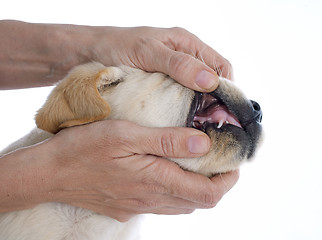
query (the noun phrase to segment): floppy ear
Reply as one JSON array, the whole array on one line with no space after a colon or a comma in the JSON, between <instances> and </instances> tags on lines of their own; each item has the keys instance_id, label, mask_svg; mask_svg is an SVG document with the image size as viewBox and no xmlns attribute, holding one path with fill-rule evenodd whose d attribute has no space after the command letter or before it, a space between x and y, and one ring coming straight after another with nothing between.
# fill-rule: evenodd
<instances>
[{"instance_id":1,"label":"floppy ear","mask_svg":"<svg viewBox=\"0 0 322 240\"><path fill-rule=\"evenodd\" d=\"M64 79L60 81L50 94L42 108L38 111L35 118L38 129L39 128L52 133L56 133L64 128L88 123L104 119L108 116L111 110L109 105L100 95L97 88L103 84L108 84L113 81L110 77L114 74L109 72L113 68L108 68L99 63L89 63L73 68L71 71Z\"/></svg>"}]
</instances>

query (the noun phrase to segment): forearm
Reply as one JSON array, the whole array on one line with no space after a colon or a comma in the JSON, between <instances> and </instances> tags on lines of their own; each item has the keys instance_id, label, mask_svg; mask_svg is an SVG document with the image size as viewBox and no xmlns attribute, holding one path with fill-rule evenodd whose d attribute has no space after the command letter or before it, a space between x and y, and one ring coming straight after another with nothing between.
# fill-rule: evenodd
<instances>
[{"instance_id":1,"label":"forearm","mask_svg":"<svg viewBox=\"0 0 322 240\"><path fill-rule=\"evenodd\" d=\"M5 89L34 87L50 85L63 78L70 68L76 65L93 60L94 60L89 51L89 46L93 43L94 28L83 26L76 26L53 24L33 24L15 21L0 21L0 30L1 34L0 43L0 89Z\"/></svg>"},{"instance_id":2,"label":"forearm","mask_svg":"<svg viewBox=\"0 0 322 240\"><path fill-rule=\"evenodd\" d=\"M45 160L38 147L31 147L29 148L21 149L0 158L0 167L1 171L0 176L1 187L0 188L0 213L25 209L32 207L40 203L50 201L50 194L53 181L54 172L48 161ZM48 153L46 157L48 160Z\"/></svg>"},{"instance_id":3,"label":"forearm","mask_svg":"<svg viewBox=\"0 0 322 240\"><path fill-rule=\"evenodd\" d=\"M107 66L127 65L132 67L136 67L149 72L163 72L187 87L199 91L212 92L218 85L218 76L213 68L220 72L223 77L232 78L232 68L228 61L221 56L214 50L202 42L197 37L186 31L178 28L166 29L143 27L136 28L100 27L56 24L33 24L14 21L0 21L0 89L6 89L32 87L51 85L64 77L72 67L90 61L97 61Z\"/></svg>"}]
</instances>

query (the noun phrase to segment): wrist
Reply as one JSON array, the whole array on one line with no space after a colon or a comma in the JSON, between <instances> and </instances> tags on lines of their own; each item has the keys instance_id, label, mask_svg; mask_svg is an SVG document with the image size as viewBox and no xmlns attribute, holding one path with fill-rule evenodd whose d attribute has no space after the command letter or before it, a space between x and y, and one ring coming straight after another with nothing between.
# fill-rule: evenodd
<instances>
[{"instance_id":1,"label":"wrist","mask_svg":"<svg viewBox=\"0 0 322 240\"><path fill-rule=\"evenodd\" d=\"M44 29L46 30L51 37L47 44L48 44L47 48L53 50L54 59L50 64L50 69L48 78L54 77L55 81L63 78L72 67L91 61L92 57L89 50L92 41L92 32L91 27L84 26L70 25L62 25L53 25Z\"/></svg>"},{"instance_id":2,"label":"wrist","mask_svg":"<svg viewBox=\"0 0 322 240\"><path fill-rule=\"evenodd\" d=\"M57 45L61 46L61 56L56 58L61 60L60 61L52 64L50 72L54 76L61 76L62 79L72 67L85 63L93 61L99 62L107 66L111 65L119 65L123 62L117 50L119 48L123 49L120 45L120 41L122 30L123 28L103 26L92 26L70 25L53 25L54 32L53 33L53 37L51 41L54 46Z\"/></svg>"},{"instance_id":3,"label":"wrist","mask_svg":"<svg viewBox=\"0 0 322 240\"><path fill-rule=\"evenodd\" d=\"M0 193L0 212L15 211L30 208L41 203L50 201L50 197L49 193L53 187L51 179L53 175L54 171L47 156L43 155L39 145L21 149L8 154L0 158L0 167L2 172L0 176L0 181L6 184L1 186Z\"/></svg>"},{"instance_id":4,"label":"wrist","mask_svg":"<svg viewBox=\"0 0 322 240\"><path fill-rule=\"evenodd\" d=\"M101 63L107 66L117 66L125 63L119 53L119 49L125 48L125 46L122 46L122 29L124 28L104 26L99 27L87 27L88 32L87 37L83 39L87 48L86 55L89 57L90 61L96 61Z\"/></svg>"}]
</instances>

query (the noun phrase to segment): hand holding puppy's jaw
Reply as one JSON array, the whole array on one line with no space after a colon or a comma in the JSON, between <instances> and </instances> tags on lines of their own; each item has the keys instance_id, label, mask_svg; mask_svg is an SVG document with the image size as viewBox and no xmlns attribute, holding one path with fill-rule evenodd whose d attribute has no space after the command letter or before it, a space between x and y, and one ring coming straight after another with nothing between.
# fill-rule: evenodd
<instances>
[{"instance_id":1,"label":"hand holding puppy's jaw","mask_svg":"<svg viewBox=\"0 0 322 240\"><path fill-rule=\"evenodd\" d=\"M50 200L67 203L94 211L111 217L120 221L126 221L138 214L145 213L170 214L179 214L190 213L199 208L208 208L216 205L225 193L227 180L223 181L219 179L215 181L204 176L183 170L178 165L160 156L171 157L189 157L197 155L189 151L189 144L205 140L205 153L208 149L209 139L197 130L182 128L148 128L126 121L115 121L107 120L85 125L64 129L51 139L39 145L52 155L56 164L55 175L50 180L56 188L51 191L57 193L55 198ZM79 194L89 197L79 199ZM233 185L236 180L232 180L229 185ZM54 149L60 149L59 153ZM68 190L68 195L64 194Z\"/></svg>"}]
</instances>

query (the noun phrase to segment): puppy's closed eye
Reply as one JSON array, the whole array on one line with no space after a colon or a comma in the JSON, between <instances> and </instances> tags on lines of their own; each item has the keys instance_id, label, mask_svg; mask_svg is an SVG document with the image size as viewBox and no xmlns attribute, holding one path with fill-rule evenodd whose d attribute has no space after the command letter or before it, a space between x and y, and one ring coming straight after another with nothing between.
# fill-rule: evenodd
<instances>
[{"instance_id":1,"label":"puppy's closed eye","mask_svg":"<svg viewBox=\"0 0 322 240\"><path fill-rule=\"evenodd\" d=\"M122 79L118 79L110 83L106 84L104 84L98 87L99 92L101 90L103 90L111 87L115 87L116 86L124 80Z\"/></svg>"}]
</instances>

